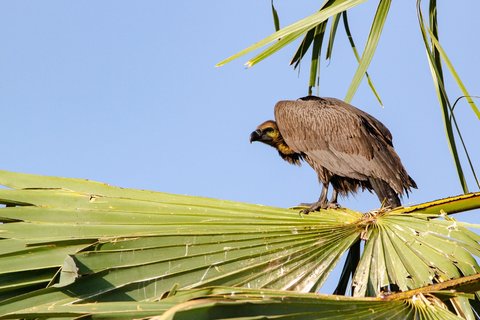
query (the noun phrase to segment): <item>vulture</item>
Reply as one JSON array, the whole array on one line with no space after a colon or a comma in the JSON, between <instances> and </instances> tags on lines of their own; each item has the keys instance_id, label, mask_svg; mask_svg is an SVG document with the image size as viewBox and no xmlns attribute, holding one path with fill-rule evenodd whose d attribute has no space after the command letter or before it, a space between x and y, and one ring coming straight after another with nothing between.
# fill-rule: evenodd
<instances>
[{"instance_id":1,"label":"vulture","mask_svg":"<svg viewBox=\"0 0 480 320\"><path fill-rule=\"evenodd\" d=\"M401 206L400 197L417 187L415 181L409 176L393 146L391 133L381 122L369 114L339 99L324 97L308 96L295 100L278 101L274 108L275 121L271 120L262 123L250 134L250 142L259 141L271 146L277 150L281 158L291 164L300 165L302 160L308 163L317 174L322 187L319 199L302 211L307 213L321 209L339 207L337 200L338 195L346 196L350 193L355 193L360 189L375 192L383 208L393 208ZM329 186L333 189L330 201L326 200Z\"/></svg>"}]
</instances>

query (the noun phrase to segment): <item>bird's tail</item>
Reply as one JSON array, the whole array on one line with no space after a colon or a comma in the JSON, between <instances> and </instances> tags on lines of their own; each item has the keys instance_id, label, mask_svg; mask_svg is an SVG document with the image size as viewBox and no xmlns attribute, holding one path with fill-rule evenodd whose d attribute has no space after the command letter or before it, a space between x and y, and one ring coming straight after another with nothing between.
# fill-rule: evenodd
<instances>
[{"instance_id":1,"label":"bird's tail","mask_svg":"<svg viewBox=\"0 0 480 320\"><path fill-rule=\"evenodd\" d=\"M401 202L398 193L386 182L380 179L370 178L369 181L374 191L377 195L383 207L387 207L394 208L401 206Z\"/></svg>"}]
</instances>

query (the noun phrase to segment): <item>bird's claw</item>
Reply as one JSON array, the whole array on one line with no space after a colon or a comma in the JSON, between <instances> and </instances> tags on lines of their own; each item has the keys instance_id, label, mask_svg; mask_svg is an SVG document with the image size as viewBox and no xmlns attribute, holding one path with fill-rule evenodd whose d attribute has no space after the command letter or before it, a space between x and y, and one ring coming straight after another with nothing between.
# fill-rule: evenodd
<instances>
[{"instance_id":1,"label":"bird's claw","mask_svg":"<svg viewBox=\"0 0 480 320\"><path fill-rule=\"evenodd\" d=\"M321 209L326 209L327 205L327 203L317 202L316 203L310 204L310 206L306 208L301 210L301 213L304 214L308 214L311 212L318 211Z\"/></svg>"},{"instance_id":2,"label":"bird's claw","mask_svg":"<svg viewBox=\"0 0 480 320\"><path fill-rule=\"evenodd\" d=\"M326 210L327 209L339 209L342 207L336 202L328 202Z\"/></svg>"},{"instance_id":3,"label":"bird's claw","mask_svg":"<svg viewBox=\"0 0 480 320\"><path fill-rule=\"evenodd\" d=\"M300 213L303 214L309 214L310 212L319 211L322 209L338 209L342 207L336 202L326 202L328 203L322 202L316 202L314 203L307 203L309 204L303 203L299 205L302 206L308 206L308 207L301 210Z\"/></svg>"}]
</instances>

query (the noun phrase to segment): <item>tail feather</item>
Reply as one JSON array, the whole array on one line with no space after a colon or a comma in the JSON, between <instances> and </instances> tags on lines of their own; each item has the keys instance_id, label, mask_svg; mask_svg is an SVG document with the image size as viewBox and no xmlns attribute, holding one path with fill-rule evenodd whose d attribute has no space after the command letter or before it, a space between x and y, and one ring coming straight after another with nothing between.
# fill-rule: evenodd
<instances>
[{"instance_id":1,"label":"tail feather","mask_svg":"<svg viewBox=\"0 0 480 320\"><path fill-rule=\"evenodd\" d=\"M418 188L416 183L409 175L408 178L409 182L408 187L411 187L416 189ZM407 191L408 191L406 187L405 189Z\"/></svg>"},{"instance_id":2,"label":"tail feather","mask_svg":"<svg viewBox=\"0 0 480 320\"><path fill-rule=\"evenodd\" d=\"M383 206L387 206L391 208L395 208L401 206L401 202L398 193L386 182L380 179L370 178L369 181L374 191L378 197Z\"/></svg>"}]
</instances>

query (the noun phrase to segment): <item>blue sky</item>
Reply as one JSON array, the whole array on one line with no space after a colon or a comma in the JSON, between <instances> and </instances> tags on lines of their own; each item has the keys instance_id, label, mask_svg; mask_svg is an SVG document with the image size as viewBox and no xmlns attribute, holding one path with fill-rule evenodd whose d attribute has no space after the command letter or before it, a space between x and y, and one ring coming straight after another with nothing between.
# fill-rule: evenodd
<instances>
[{"instance_id":1,"label":"blue sky","mask_svg":"<svg viewBox=\"0 0 480 320\"><path fill-rule=\"evenodd\" d=\"M247 0L239 1L34 1L0 1L0 103L2 107L2 169L28 173L93 179L120 186L218 198L285 207L315 200L320 191L315 174L308 166L294 167L281 160L273 149L260 144L248 144L249 133L260 123L273 117L273 107L276 101L301 97L307 94L308 63L303 64L301 72L293 71L288 63L296 47L290 46L251 69L245 69L246 56L219 69L214 67L217 62L272 33L273 27L269 1ZM380 119L393 133L395 147L409 173L419 186L404 203L413 204L462 193L446 142L439 106L429 72L413 1L393 1L383 36L369 71L385 105L382 109L366 85L360 87L352 103ZM480 95L478 52L478 39L480 3L474 0L460 1L469 9L465 10L455 1L439 1L440 39L472 95ZM339 26L332 62L322 64L320 96L344 97L355 70L356 63L343 31ZM468 105L462 102L457 108L460 122L474 162L479 168L480 152L478 146L479 124ZM350 12L351 26L359 48L363 46L378 1L369 1ZM294 1L280 0L276 2L282 26L313 13L322 1ZM340 202L345 206L364 211L378 207L378 198L367 193L361 193ZM461 95L449 77L447 81L453 97ZM473 180L469 177L471 189L476 190Z\"/></svg>"}]
</instances>

